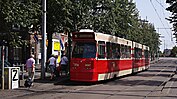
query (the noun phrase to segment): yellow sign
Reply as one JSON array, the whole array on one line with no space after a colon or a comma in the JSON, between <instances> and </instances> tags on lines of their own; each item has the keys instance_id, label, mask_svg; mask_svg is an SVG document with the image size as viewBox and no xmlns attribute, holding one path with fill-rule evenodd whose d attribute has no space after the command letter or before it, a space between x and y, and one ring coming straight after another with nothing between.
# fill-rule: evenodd
<instances>
[{"instance_id":1,"label":"yellow sign","mask_svg":"<svg viewBox=\"0 0 177 99\"><path fill-rule=\"evenodd\" d=\"M54 42L54 51L60 51L60 43L58 42Z\"/></svg>"},{"instance_id":2,"label":"yellow sign","mask_svg":"<svg viewBox=\"0 0 177 99\"><path fill-rule=\"evenodd\" d=\"M48 40L46 38L46 46L48 46Z\"/></svg>"},{"instance_id":3,"label":"yellow sign","mask_svg":"<svg viewBox=\"0 0 177 99\"><path fill-rule=\"evenodd\" d=\"M61 59L59 55L58 57L58 62L59 64Z\"/></svg>"}]
</instances>

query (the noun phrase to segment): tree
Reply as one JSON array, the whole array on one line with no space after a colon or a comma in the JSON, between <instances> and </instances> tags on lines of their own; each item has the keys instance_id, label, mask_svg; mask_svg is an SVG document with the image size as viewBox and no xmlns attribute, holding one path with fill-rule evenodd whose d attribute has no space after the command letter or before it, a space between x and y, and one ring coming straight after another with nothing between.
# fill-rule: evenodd
<instances>
[{"instance_id":1,"label":"tree","mask_svg":"<svg viewBox=\"0 0 177 99\"><path fill-rule=\"evenodd\" d=\"M0 31L1 35L2 35L3 32L4 34L3 36L0 36L2 40L3 39L4 39L9 42L10 45L14 46L18 46L22 45L27 42L20 36L25 35L22 33L28 33L30 25L34 25L34 28L37 29L37 25L41 24L40 23L40 21L41 9L40 0L4 0L0 0L0 27L1 27ZM21 33L23 34L20 34Z\"/></svg>"},{"instance_id":2,"label":"tree","mask_svg":"<svg viewBox=\"0 0 177 99\"><path fill-rule=\"evenodd\" d=\"M53 32L64 32L66 29L69 32L77 31L83 28L87 28L92 29L95 31L120 36L137 42L150 46L151 50L154 50L153 54L157 51L159 43L159 38L156 32L154 31L155 29L153 25L147 22L144 22L144 20L139 19L139 15L134 2L133 4L133 0L67 0L63 1L59 0L51 0L46 4L48 4L47 15L47 30L49 42L50 44L51 40L52 36L51 36Z\"/></svg>"},{"instance_id":3,"label":"tree","mask_svg":"<svg viewBox=\"0 0 177 99\"><path fill-rule=\"evenodd\" d=\"M177 47L175 46L174 46L171 51L171 55L169 56L176 57L177 55Z\"/></svg>"},{"instance_id":4,"label":"tree","mask_svg":"<svg viewBox=\"0 0 177 99\"><path fill-rule=\"evenodd\" d=\"M173 30L175 33L174 34L176 38L177 32L177 1L175 0L166 0L166 4L167 3L171 5L165 9L173 14L168 18L166 19L170 21L171 24L172 22L173 26Z\"/></svg>"},{"instance_id":5,"label":"tree","mask_svg":"<svg viewBox=\"0 0 177 99\"><path fill-rule=\"evenodd\" d=\"M51 48L52 36L53 32L70 32L77 31L83 28L87 28L92 29L99 32L105 33L122 37L150 46L151 50L155 52L158 47L159 43L158 35L154 30L154 26L151 24L139 18L139 13L133 0L47 0L47 35L49 43L49 48ZM1 38L4 37L3 39L7 39L11 44L16 45L22 45L24 40L21 38L19 33L28 33L30 29L28 28L32 25L34 26L33 30L37 30L41 25L41 0L0 0L0 24L1 30L0 28L0 33L7 33L7 36L0 36ZM11 29L11 26L20 27L20 31L15 31Z\"/></svg>"}]
</instances>

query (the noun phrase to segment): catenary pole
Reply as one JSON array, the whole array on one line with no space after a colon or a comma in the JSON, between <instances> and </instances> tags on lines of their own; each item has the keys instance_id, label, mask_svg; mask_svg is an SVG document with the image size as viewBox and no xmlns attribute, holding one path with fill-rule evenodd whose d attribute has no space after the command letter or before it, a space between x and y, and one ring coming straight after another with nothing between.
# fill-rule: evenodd
<instances>
[{"instance_id":1,"label":"catenary pole","mask_svg":"<svg viewBox=\"0 0 177 99\"><path fill-rule=\"evenodd\" d=\"M2 73L2 90L4 90L4 52L5 46L3 44L2 49L2 71L1 69Z\"/></svg>"},{"instance_id":2,"label":"catenary pole","mask_svg":"<svg viewBox=\"0 0 177 99\"><path fill-rule=\"evenodd\" d=\"M42 52L41 61L42 59L41 66L41 79L45 79L45 70L46 56L46 0L42 0L42 12L43 10L42 17Z\"/></svg>"}]
</instances>

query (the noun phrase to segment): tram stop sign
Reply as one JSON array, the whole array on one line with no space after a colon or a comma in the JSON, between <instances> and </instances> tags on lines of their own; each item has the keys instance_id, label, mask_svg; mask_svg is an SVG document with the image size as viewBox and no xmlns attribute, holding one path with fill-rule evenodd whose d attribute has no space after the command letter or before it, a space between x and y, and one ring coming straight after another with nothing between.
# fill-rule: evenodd
<instances>
[{"instance_id":1,"label":"tram stop sign","mask_svg":"<svg viewBox=\"0 0 177 99\"><path fill-rule=\"evenodd\" d=\"M5 85L5 89L12 89L19 88L19 77L20 67L5 67L5 71L4 75L5 73L4 77L5 75L4 79L5 77L5 83L4 81Z\"/></svg>"},{"instance_id":2,"label":"tram stop sign","mask_svg":"<svg viewBox=\"0 0 177 99\"><path fill-rule=\"evenodd\" d=\"M18 84L19 80L19 72L17 71L20 71L16 68L15 68L11 70L12 76L11 75L12 83L12 89L20 87L19 86L19 82Z\"/></svg>"}]
</instances>

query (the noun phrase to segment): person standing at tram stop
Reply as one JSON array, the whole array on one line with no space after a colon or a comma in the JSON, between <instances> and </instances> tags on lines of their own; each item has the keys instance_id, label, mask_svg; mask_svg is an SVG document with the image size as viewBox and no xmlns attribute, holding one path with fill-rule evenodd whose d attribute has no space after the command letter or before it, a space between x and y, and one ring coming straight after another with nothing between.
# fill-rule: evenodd
<instances>
[{"instance_id":1,"label":"person standing at tram stop","mask_svg":"<svg viewBox=\"0 0 177 99\"><path fill-rule=\"evenodd\" d=\"M28 73L28 78L32 80L32 83L34 81L35 69L35 64L34 55L31 55L29 59L27 59L25 66L26 66L26 70Z\"/></svg>"},{"instance_id":2,"label":"person standing at tram stop","mask_svg":"<svg viewBox=\"0 0 177 99\"><path fill-rule=\"evenodd\" d=\"M60 55L55 55L56 63L55 73L56 77L59 77L60 75L60 68L58 60L59 56Z\"/></svg>"},{"instance_id":3,"label":"person standing at tram stop","mask_svg":"<svg viewBox=\"0 0 177 99\"><path fill-rule=\"evenodd\" d=\"M56 59L54 55L51 55L51 56L48 60L50 70L51 74L51 78L49 79L53 80L56 67Z\"/></svg>"},{"instance_id":4,"label":"person standing at tram stop","mask_svg":"<svg viewBox=\"0 0 177 99\"><path fill-rule=\"evenodd\" d=\"M65 75L69 74L68 73L68 58L67 58L65 53L63 53L61 59L60 64L62 72L63 71L65 71Z\"/></svg>"}]
</instances>

